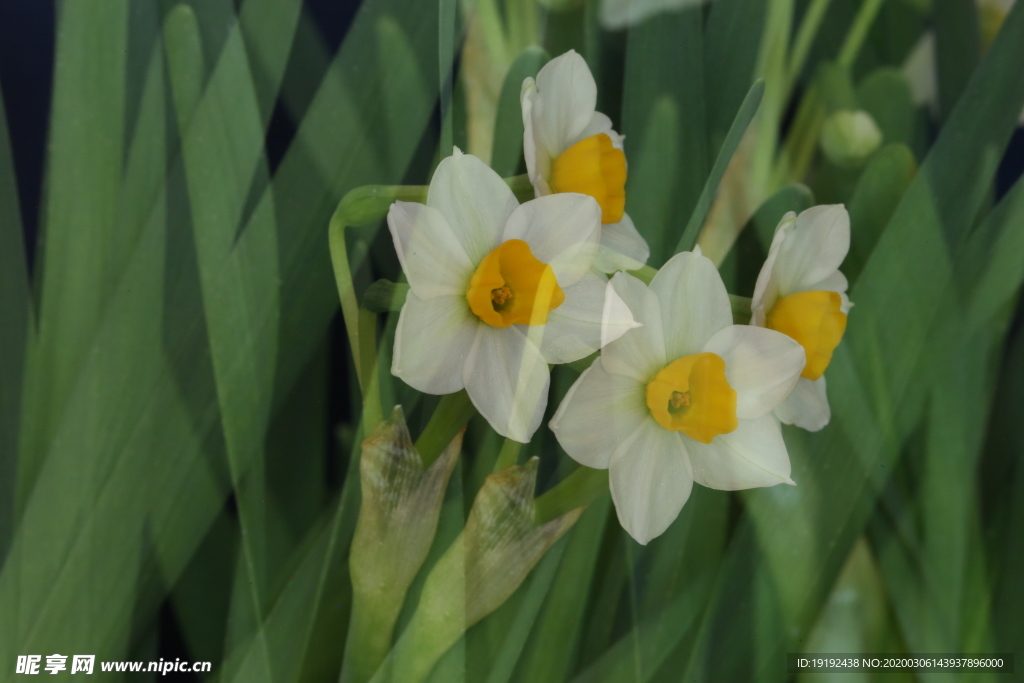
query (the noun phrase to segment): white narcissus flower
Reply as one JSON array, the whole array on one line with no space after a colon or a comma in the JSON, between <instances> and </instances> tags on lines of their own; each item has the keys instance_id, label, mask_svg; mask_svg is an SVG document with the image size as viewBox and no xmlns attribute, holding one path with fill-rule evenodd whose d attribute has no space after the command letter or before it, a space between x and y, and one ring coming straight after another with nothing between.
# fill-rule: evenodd
<instances>
[{"instance_id":1,"label":"white narcissus flower","mask_svg":"<svg viewBox=\"0 0 1024 683\"><path fill-rule=\"evenodd\" d=\"M648 286L626 273L616 274L611 283L642 325L609 344L570 389L550 424L565 452L585 466L609 470L611 493L621 525L642 545L661 534L678 515L689 496L693 482L715 489L734 490L790 483L790 462L779 423L772 413L794 386L805 363L803 350L794 340L773 331L745 325L733 325L729 297L714 264L698 250L673 256Z\"/></svg>"},{"instance_id":2,"label":"white narcissus flower","mask_svg":"<svg viewBox=\"0 0 1024 683\"><path fill-rule=\"evenodd\" d=\"M507 184L479 159L455 150L453 156L441 161L431 181L426 204L396 201L389 210L388 223L410 289L397 325L392 372L418 390L432 394L454 393L465 388L475 407L502 436L527 443L540 424L547 401L550 363L565 363L583 358L636 325L631 313L604 277L591 271L601 233L600 210L593 198L578 194L561 194L519 204Z\"/></svg>"},{"instance_id":3,"label":"white narcissus flower","mask_svg":"<svg viewBox=\"0 0 1024 683\"><path fill-rule=\"evenodd\" d=\"M821 430L829 421L831 414L826 392L825 370L844 333L851 304L846 294L848 287L847 279L838 269L848 252L850 244L850 226L848 213L842 205L823 205L810 208L797 216L792 212L785 214L776 230L768 256L758 276L751 305L751 324L776 330L795 339L806 351L807 363L793 391L774 413L782 422L813 431Z\"/></svg>"},{"instance_id":4,"label":"white narcissus flower","mask_svg":"<svg viewBox=\"0 0 1024 683\"><path fill-rule=\"evenodd\" d=\"M649 256L648 246L625 211L625 187L627 168L622 136L613 130L611 120L605 115L596 111L596 83L584 59L572 50L546 63L535 79L524 79L521 100L524 128L524 154L529 176L537 197L566 192L582 193L594 197L600 206L603 226L600 247L595 266L603 272L637 269L646 263Z\"/></svg>"}]
</instances>

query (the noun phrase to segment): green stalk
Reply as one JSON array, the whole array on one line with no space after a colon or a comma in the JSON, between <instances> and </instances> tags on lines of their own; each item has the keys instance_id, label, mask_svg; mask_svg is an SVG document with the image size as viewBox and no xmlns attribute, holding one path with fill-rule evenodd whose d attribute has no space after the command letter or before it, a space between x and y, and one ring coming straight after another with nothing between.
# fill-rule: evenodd
<instances>
[{"instance_id":1,"label":"green stalk","mask_svg":"<svg viewBox=\"0 0 1024 683\"><path fill-rule=\"evenodd\" d=\"M425 466L429 467L437 458L460 430L464 427L475 412L475 409L465 390L443 396L426 426L416 442L416 447Z\"/></svg>"},{"instance_id":2,"label":"green stalk","mask_svg":"<svg viewBox=\"0 0 1024 683\"><path fill-rule=\"evenodd\" d=\"M754 194L754 205L759 204L761 200L771 194L771 183L774 159L776 155L779 129L787 98L786 86L788 77L786 56L792 20L793 0L769 0L766 33L763 39L759 59L759 72L765 80L764 100L761 108L751 169L751 184Z\"/></svg>"},{"instance_id":3,"label":"green stalk","mask_svg":"<svg viewBox=\"0 0 1024 683\"><path fill-rule=\"evenodd\" d=\"M801 103L783 150L779 155L773 172L771 187L776 188L803 178L813 158L826 113L818 87L815 83L807 90ZM847 69L852 68L884 0L865 0L847 34L837 58L837 63ZM791 68L790 77L794 80L799 72Z\"/></svg>"},{"instance_id":4,"label":"green stalk","mask_svg":"<svg viewBox=\"0 0 1024 683\"><path fill-rule=\"evenodd\" d=\"M871 27L882 5L885 0L865 0L861 6L841 49L837 60L840 65L850 69L855 62Z\"/></svg>"},{"instance_id":5,"label":"green stalk","mask_svg":"<svg viewBox=\"0 0 1024 683\"><path fill-rule=\"evenodd\" d=\"M516 465L523 445L522 443L506 438L493 467L493 472L499 472L508 468Z\"/></svg>"},{"instance_id":6,"label":"green stalk","mask_svg":"<svg viewBox=\"0 0 1024 683\"><path fill-rule=\"evenodd\" d=\"M823 19L831 3L831 0L812 0L811 4L804 16L799 28L790 57L786 82L786 100L790 96L796 81L803 69L812 44L817 35Z\"/></svg>"},{"instance_id":7,"label":"green stalk","mask_svg":"<svg viewBox=\"0 0 1024 683\"><path fill-rule=\"evenodd\" d=\"M345 237L346 228L371 224L383 218L394 200L425 201L426 188L419 186L382 186L372 185L354 189L345 195L331 218L329 226L329 241L332 263L346 330L363 399L363 425L365 434L370 434L383 419L376 365L376 318L373 313L359 308L352 277Z\"/></svg>"},{"instance_id":8,"label":"green stalk","mask_svg":"<svg viewBox=\"0 0 1024 683\"><path fill-rule=\"evenodd\" d=\"M575 509L592 503L609 492L608 471L581 466L554 487L536 499L535 504L537 524L545 524Z\"/></svg>"}]
</instances>

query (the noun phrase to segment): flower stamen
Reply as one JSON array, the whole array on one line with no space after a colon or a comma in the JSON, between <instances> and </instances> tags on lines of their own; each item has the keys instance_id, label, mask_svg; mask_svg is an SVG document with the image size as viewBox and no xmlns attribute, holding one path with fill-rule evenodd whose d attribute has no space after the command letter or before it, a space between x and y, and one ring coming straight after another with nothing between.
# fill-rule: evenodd
<instances>
[{"instance_id":1,"label":"flower stamen","mask_svg":"<svg viewBox=\"0 0 1024 683\"><path fill-rule=\"evenodd\" d=\"M691 438L706 444L711 442L715 436L731 432L739 426L736 411L736 391L729 385L725 372L725 361L715 353L704 352L682 357L672 362L655 375L646 386L646 402L652 416L659 425L668 430L681 432Z\"/></svg>"},{"instance_id":2,"label":"flower stamen","mask_svg":"<svg viewBox=\"0 0 1024 683\"><path fill-rule=\"evenodd\" d=\"M685 407L690 407L690 395L688 391L685 392L673 391L669 403L670 404L669 411L672 412L676 412Z\"/></svg>"},{"instance_id":3,"label":"flower stamen","mask_svg":"<svg viewBox=\"0 0 1024 683\"><path fill-rule=\"evenodd\" d=\"M493 289L491 291L491 297L495 311L501 310L501 309L513 296L512 290L506 285L499 288Z\"/></svg>"},{"instance_id":4,"label":"flower stamen","mask_svg":"<svg viewBox=\"0 0 1024 683\"><path fill-rule=\"evenodd\" d=\"M495 327L506 328L514 324L525 325L541 325L546 324L549 313L564 302L565 296L550 265L541 262L533 254L528 244L524 240L512 239L504 242L490 252L481 262L471 278L466 294L470 309L484 322Z\"/></svg>"}]
</instances>

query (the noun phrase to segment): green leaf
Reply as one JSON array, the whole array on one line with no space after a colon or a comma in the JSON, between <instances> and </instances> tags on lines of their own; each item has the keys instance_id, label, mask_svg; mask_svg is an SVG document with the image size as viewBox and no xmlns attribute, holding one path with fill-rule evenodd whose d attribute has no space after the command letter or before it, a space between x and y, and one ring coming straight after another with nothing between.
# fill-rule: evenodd
<instances>
[{"instance_id":1,"label":"green leaf","mask_svg":"<svg viewBox=\"0 0 1024 683\"><path fill-rule=\"evenodd\" d=\"M623 95L622 132L631 145L627 150L631 174L627 182L627 211L651 246L653 265L661 265L671 254L670 250L682 226L682 218L690 213L696 204L706 177L712 152L708 147L705 104L704 59L701 13L699 9L691 9L659 15L631 28L627 48Z\"/></svg>"},{"instance_id":2,"label":"green leaf","mask_svg":"<svg viewBox=\"0 0 1024 683\"><path fill-rule=\"evenodd\" d=\"M900 71L894 68L880 68L868 75L857 87L856 97L859 107L870 114L881 131L884 143L901 143L908 146L912 139L914 123L914 108L909 87L906 79Z\"/></svg>"},{"instance_id":3,"label":"green leaf","mask_svg":"<svg viewBox=\"0 0 1024 683\"><path fill-rule=\"evenodd\" d=\"M2 97L0 97L0 567L14 532L14 511L15 479L21 411L22 383L26 350L34 330L32 319L32 301L17 190Z\"/></svg>"},{"instance_id":4,"label":"green leaf","mask_svg":"<svg viewBox=\"0 0 1024 683\"><path fill-rule=\"evenodd\" d=\"M115 0L94 6L83 2L65 5L59 15L49 147L45 226L38 260L42 267L38 342L29 352L27 372L28 380L18 484L19 508L24 506L99 323L114 285L125 264L112 260L115 247L121 237L116 231L123 158L125 91L125 61L128 21L127 0Z\"/></svg>"},{"instance_id":5,"label":"green leaf","mask_svg":"<svg viewBox=\"0 0 1024 683\"><path fill-rule=\"evenodd\" d=\"M710 153L718 149L723 143L729 130L729 124L735 116L756 76L757 61L763 35L766 3L753 0L717 0L711 4L705 29L704 48L704 75Z\"/></svg>"},{"instance_id":6,"label":"green leaf","mask_svg":"<svg viewBox=\"0 0 1024 683\"><path fill-rule=\"evenodd\" d=\"M523 81L528 77L534 77L549 59L548 55L541 47L531 46L523 50L515 59L506 74L498 101L491 160L491 167L502 177L516 176L522 163L524 129L520 99Z\"/></svg>"},{"instance_id":7,"label":"green leaf","mask_svg":"<svg viewBox=\"0 0 1024 683\"><path fill-rule=\"evenodd\" d=\"M843 265L843 270L851 282L856 282L865 263L868 259L884 229L917 171L917 165L911 151L903 144L886 145L874 155L862 172L847 207L851 224L851 240L850 251Z\"/></svg>"},{"instance_id":8,"label":"green leaf","mask_svg":"<svg viewBox=\"0 0 1024 683\"><path fill-rule=\"evenodd\" d=\"M168 62L168 71L172 74L171 87L176 111L184 129L190 119L201 97L205 76L205 68L199 27L194 11L187 4L178 4L168 13L163 26L164 41Z\"/></svg>"},{"instance_id":9,"label":"green leaf","mask_svg":"<svg viewBox=\"0 0 1024 683\"><path fill-rule=\"evenodd\" d=\"M193 112L179 111L182 146L206 322L231 477L238 506L242 555L235 591L240 604L233 602L228 647L246 635L247 621L256 629L262 628L268 585L273 575L267 561L276 556L267 545L267 511L264 478L264 440L270 417L278 308L276 223L271 195L265 194L244 230L237 234L252 182L265 185L269 175L263 155L263 129L241 33L237 28L229 35L204 95ZM187 91L196 75L192 69L180 74L173 67L195 65L197 57L174 56L174 49L195 49L195 42L168 43L171 79L176 91ZM265 654L264 676L271 676L270 654Z\"/></svg>"},{"instance_id":10,"label":"green leaf","mask_svg":"<svg viewBox=\"0 0 1024 683\"><path fill-rule=\"evenodd\" d=\"M968 0L935 0L932 14L935 25L935 63L937 78L939 111L944 122L948 119L972 76L981 54L981 38L977 9L975 3Z\"/></svg>"},{"instance_id":11,"label":"green leaf","mask_svg":"<svg viewBox=\"0 0 1024 683\"><path fill-rule=\"evenodd\" d=\"M758 80L749 90L731 126L717 157L688 223L673 253L678 253L692 248L722 178L737 148L759 107L764 93L764 80Z\"/></svg>"},{"instance_id":12,"label":"green leaf","mask_svg":"<svg viewBox=\"0 0 1024 683\"><path fill-rule=\"evenodd\" d=\"M610 499L603 495L599 500L589 506L570 533L567 546L547 599L537 621L532 627L530 641L517 670L522 680L542 682L567 680L576 660L585 620L587 606L598 561L601 537L605 529L610 509Z\"/></svg>"}]
</instances>

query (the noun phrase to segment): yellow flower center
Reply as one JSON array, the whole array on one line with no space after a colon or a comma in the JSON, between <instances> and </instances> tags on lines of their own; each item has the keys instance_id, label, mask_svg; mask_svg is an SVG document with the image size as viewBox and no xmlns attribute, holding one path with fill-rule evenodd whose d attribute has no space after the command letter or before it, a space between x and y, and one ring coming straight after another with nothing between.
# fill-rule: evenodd
<instances>
[{"instance_id":1,"label":"yellow flower center","mask_svg":"<svg viewBox=\"0 0 1024 683\"><path fill-rule=\"evenodd\" d=\"M831 291L808 291L794 294L781 298L767 315L767 327L787 335L797 341L805 350L807 361L801 376L813 381L820 378L829 364L835 349L840 342L847 324L847 316L840 311L842 300L838 293Z\"/></svg>"},{"instance_id":2,"label":"yellow flower center","mask_svg":"<svg viewBox=\"0 0 1024 683\"><path fill-rule=\"evenodd\" d=\"M607 224L621 222L625 204L626 160L623 151L614 147L608 134L601 133L586 138L569 147L552 164L551 188L557 193L571 192L589 195L597 201L602 211L602 222Z\"/></svg>"},{"instance_id":3,"label":"yellow flower center","mask_svg":"<svg viewBox=\"0 0 1024 683\"><path fill-rule=\"evenodd\" d=\"M491 251L481 262L472 276L466 295L471 310L484 322L495 327L506 328L514 324L529 325L545 325L549 313L563 303L565 297L550 266L535 258L528 244L524 240L512 239L503 243Z\"/></svg>"},{"instance_id":4,"label":"yellow flower center","mask_svg":"<svg viewBox=\"0 0 1024 683\"><path fill-rule=\"evenodd\" d=\"M683 357L671 363L656 374L646 387L646 403L656 421L665 429L682 432L691 438L706 444L710 443L715 436L731 432L738 427L736 408L736 391L729 385L725 373L725 361L717 354L706 352Z\"/></svg>"}]
</instances>

